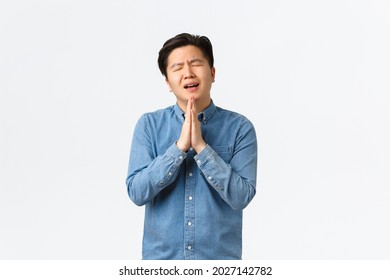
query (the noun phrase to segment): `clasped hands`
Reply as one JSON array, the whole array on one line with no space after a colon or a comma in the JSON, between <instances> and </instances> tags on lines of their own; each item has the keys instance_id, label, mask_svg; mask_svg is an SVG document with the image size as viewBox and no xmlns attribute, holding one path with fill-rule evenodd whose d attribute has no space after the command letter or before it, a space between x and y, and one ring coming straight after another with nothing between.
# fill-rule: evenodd
<instances>
[{"instance_id":1,"label":"clasped hands","mask_svg":"<svg viewBox=\"0 0 390 280\"><path fill-rule=\"evenodd\" d=\"M185 152L191 147L199 154L207 145L202 137L201 128L201 124L197 117L197 112L194 98L192 95L187 102L186 116L183 124L181 132L180 137L176 144L181 150Z\"/></svg>"}]
</instances>

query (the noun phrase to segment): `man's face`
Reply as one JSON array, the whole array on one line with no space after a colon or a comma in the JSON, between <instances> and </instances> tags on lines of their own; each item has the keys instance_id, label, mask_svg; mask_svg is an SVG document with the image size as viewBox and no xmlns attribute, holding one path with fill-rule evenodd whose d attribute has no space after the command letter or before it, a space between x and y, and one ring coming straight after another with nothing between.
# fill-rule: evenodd
<instances>
[{"instance_id":1,"label":"man's face","mask_svg":"<svg viewBox=\"0 0 390 280\"><path fill-rule=\"evenodd\" d=\"M167 70L167 76L166 81L170 91L173 91L177 99L178 105L185 112L187 101L193 95L198 109L203 110L210 104L210 94L211 86L214 81L215 75L215 67L211 68L207 60L200 49L194 46L190 45L188 46L180 47L173 50L168 57Z\"/></svg>"}]
</instances>

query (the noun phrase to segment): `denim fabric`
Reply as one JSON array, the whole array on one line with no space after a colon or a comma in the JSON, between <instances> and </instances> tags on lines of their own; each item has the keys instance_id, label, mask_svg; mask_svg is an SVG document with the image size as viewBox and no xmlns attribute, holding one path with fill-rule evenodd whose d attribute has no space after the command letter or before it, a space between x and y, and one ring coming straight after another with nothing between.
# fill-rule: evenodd
<instances>
[{"instance_id":1,"label":"denim fabric","mask_svg":"<svg viewBox=\"0 0 390 280\"><path fill-rule=\"evenodd\" d=\"M142 255L143 259L242 259L242 211L249 203L255 195L257 160L257 143L255 130L250 121L239 114L216 107L212 101L210 106L197 117L201 121L202 137L208 145L198 154L191 148L186 152L181 151L175 144L179 137L185 116L177 104L168 108L145 114L140 118L135 128L133 137L126 183L129 197L137 206L145 205L145 217Z\"/></svg>"}]
</instances>

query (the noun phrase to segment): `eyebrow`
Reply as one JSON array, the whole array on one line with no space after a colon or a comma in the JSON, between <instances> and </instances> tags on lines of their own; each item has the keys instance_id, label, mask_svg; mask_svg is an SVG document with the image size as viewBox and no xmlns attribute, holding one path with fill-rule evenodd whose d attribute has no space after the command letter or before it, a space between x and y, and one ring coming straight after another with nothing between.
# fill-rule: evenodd
<instances>
[{"instance_id":1,"label":"eyebrow","mask_svg":"<svg viewBox=\"0 0 390 280\"><path fill-rule=\"evenodd\" d=\"M194 58L190 60L189 59L189 63L199 62L203 62L203 60L199 58ZM178 66L182 66L185 64L182 62L178 63L173 63L170 67L171 69Z\"/></svg>"}]
</instances>

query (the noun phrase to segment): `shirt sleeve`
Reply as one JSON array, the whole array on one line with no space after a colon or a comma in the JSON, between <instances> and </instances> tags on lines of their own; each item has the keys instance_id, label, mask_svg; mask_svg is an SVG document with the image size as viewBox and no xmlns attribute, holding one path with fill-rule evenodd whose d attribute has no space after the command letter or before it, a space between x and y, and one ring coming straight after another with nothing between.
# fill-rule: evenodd
<instances>
[{"instance_id":1,"label":"shirt sleeve","mask_svg":"<svg viewBox=\"0 0 390 280\"><path fill-rule=\"evenodd\" d=\"M140 206L145 204L155 197L158 193L173 182L177 177L179 173L181 164L187 155L177 147L175 143L170 146L164 154L155 156L153 150L153 144L150 135L147 116L143 115L137 123L134 131L130 155L127 178L126 179L127 190L130 198L136 205Z\"/></svg>"},{"instance_id":2,"label":"shirt sleeve","mask_svg":"<svg viewBox=\"0 0 390 280\"><path fill-rule=\"evenodd\" d=\"M215 189L226 203L230 205L235 210L239 210L243 209L250 203L256 192L257 155L257 143L256 134L253 125L248 121L241 126L235 144L232 158L230 163L225 162L210 146L206 146L201 152L194 157L195 161L211 187Z\"/></svg>"}]
</instances>

